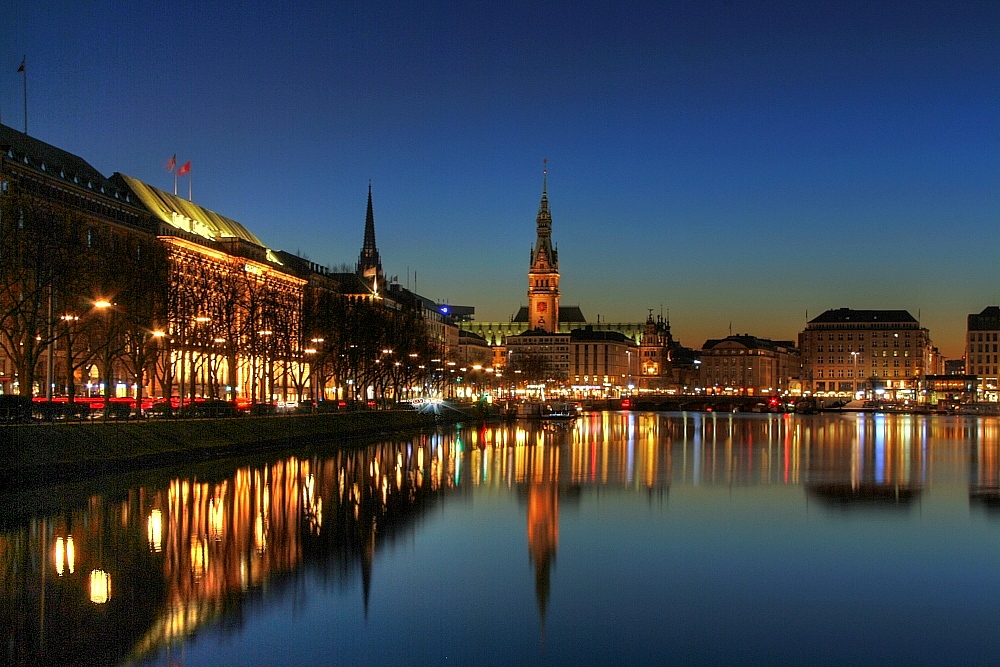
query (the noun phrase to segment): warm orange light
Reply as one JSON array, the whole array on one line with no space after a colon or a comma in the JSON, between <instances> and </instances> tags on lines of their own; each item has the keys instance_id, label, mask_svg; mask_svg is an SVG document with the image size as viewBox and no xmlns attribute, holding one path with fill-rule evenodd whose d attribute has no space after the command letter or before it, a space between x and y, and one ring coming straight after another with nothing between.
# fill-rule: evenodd
<instances>
[{"instance_id":1,"label":"warm orange light","mask_svg":"<svg viewBox=\"0 0 1000 667\"><path fill-rule=\"evenodd\" d=\"M161 331L154 331L150 334L155 338L161 338L165 336L165 332Z\"/></svg>"},{"instance_id":2,"label":"warm orange light","mask_svg":"<svg viewBox=\"0 0 1000 667\"><path fill-rule=\"evenodd\" d=\"M101 299L94 302L94 307L98 309L105 309L110 308L112 304L108 300Z\"/></svg>"},{"instance_id":3,"label":"warm orange light","mask_svg":"<svg viewBox=\"0 0 1000 667\"><path fill-rule=\"evenodd\" d=\"M108 573L102 570L92 570L90 577L90 598L93 603L98 604L103 604L107 602L111 594L111 590L110 577Z\"/></svg>"},{"instance_id":4,"label":"warm orange light","mask_svg":"<svg viewBox=\"0 0 1000 667\"><path fill-rule=\"evenodd\" d=\"M153 509L147 521L147 533L150 549L153 553L159 553L162 549L162 512L158 509Z\"/></svg>"}]
</instances>

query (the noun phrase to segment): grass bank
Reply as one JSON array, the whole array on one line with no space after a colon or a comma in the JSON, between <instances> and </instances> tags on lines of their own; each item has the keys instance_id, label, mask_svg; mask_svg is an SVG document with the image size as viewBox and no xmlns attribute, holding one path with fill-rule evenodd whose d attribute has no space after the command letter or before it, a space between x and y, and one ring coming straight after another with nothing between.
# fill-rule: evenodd
<instances>
[{"instance_id":1,"label":"grass bank","mask_svg":"<svg viewBox=\"0 0 1000 667\"><path fill-rule=\"evenodd\" d=\"M69 423L0 426L0 485L7 489L51 482L71 480L86 475L101 475L152 467L196 462L276 449L286 446L381 437L433 427L437 423L433 414L408 411L373 411L338 414L294 415L275 417L243 417L226 419L170 420L149 420L141 422ZM476 418L473 412L452 411L437 418L449 422Z\"/></svg>"}]
</instances>

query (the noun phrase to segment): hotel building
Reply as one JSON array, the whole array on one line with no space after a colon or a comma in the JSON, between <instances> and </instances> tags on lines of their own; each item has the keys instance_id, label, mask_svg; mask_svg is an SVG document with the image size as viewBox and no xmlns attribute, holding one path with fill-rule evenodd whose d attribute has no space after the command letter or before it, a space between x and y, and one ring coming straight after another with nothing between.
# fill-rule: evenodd
<instances>
[{"instance_id":1,"label":"hotel building","mask_svg":"<svg viewBox=\"0 0 1000 667\"><path fill-rule=\"evenodd\" d=\"M906 310L857 310L842 308L827 311L808 322L806 329L799 334L799 348L802 358L802 378L803 392L826 396L848 397L882 395L889 399L916 399L919 387L927 368L933 364L934 353L927 330Z\"/></svg>"}]
</instances>

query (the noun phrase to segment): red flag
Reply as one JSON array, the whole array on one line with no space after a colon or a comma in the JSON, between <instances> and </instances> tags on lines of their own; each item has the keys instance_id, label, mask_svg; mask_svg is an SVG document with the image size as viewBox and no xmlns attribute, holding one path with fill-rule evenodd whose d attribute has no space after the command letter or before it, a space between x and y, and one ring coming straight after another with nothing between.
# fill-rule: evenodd
<instances>
[{"instance_id":1,"label":"red flag","mask_svg":"<svg viewBox=\"0 0 1000 667\"><path fill-rule=\"evenodd\" d=\"M172 172L176 165L176 153L166 162L166 168L168 172Z\"/></svg>"},{"instance_id":2,"label":"red flag","mask_svg":"<svg viewBox=\"0 0 1000 667\"><path fill-rule=\"evenodd\" d=\"M17 71L18 73L25 72L25 59L22 59L22 62L19 67Z\"/></svg>"},{"instance_id":3,"label":"red flag","mask_svg":"<svg viewBox=\"0 0 1000 667\"><path fill-rule=\"evenodd\" d=\"M183 176L190 172L191 166L191 161L189 160L180 167L177 172L177 176Z\"/></svg>"}]
</instances>

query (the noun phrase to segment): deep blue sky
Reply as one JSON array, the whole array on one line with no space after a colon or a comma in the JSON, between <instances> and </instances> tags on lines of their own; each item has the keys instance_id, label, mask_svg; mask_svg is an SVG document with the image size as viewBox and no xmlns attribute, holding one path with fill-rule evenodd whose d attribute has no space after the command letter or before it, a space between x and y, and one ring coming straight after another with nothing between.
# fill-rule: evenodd
<instances>
[{"instance_id":1,"label":"deep blue sky","mask_svg":"<svg viewBox=\"0 0 1000 667\"><path fill-rule=\"evenodd\" d=\"M416 270L418 291L432 298L477 307L477 319L507 319L526 299L526 272L541 186L542 158L549 158L549 195L561 262L563 304L581 306L589 319L635 321L649 308L669 310L675 334L692 347L732 331L793 339L808 316L836 307L908 309L925 324L945 355L960 356L966 315L1000 301L1000 2L841 1L539 2L168 2L146 3L7 0L0 22L0 110L5 124L23 128L20 61L27 54L29 134L82 156L107 175L118 170L161 187L173 187L163 165L170 154L192 162L195 201L245 224L268 244L332 265L355 262L361 246L368 180L373 182L377 237L385 271L401 280Z\"/></svg>"}]
</instances>

